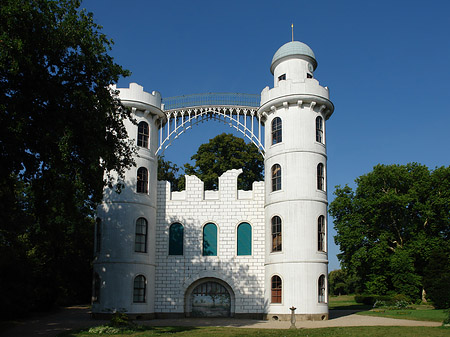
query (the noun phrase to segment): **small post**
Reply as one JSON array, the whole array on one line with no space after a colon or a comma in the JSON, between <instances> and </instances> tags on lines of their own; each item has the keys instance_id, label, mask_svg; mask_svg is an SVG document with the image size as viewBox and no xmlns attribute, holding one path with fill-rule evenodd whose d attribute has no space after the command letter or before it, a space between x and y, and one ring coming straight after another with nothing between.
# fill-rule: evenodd
<instances>
[{"instance_id":1,"label":"small post","mask_svg":"<svg viewBox=\"0 0 450 337\"><path fill-rule=\"evenodd\" d=\"M296 324L295 326L296 321L295 312L296 308L293 306L290 308L291 312L291 324L290 329L296 329Z\"/></svg>"}]
</instances>

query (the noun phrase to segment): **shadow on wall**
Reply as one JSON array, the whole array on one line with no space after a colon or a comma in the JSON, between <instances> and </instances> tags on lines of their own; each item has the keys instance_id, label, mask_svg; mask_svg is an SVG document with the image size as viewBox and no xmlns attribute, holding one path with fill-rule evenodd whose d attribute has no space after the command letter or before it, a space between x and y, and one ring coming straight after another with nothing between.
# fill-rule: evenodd
<instances>
[{"instance_id":1,"label":"shadow on wall","mask_svg":"<svg viewBox=\"0 0 450 337\"><path fill-rule=\"evenodd\" d=\"M205 316L212 317L224 317L223 313L214 315L214 295L208 297L208 283L215 283L226 289L230 296L230 303L228 316L235 317L261 319L269 304L264 301L264 253L258 255L236 256L236 240L229 241L230 237L235 238L236 227L233 219L228 223L222 223L214 221L214 211L208 216L209 222L217 225L217 249L210 247L211 243L203 240L203 224L194 216L166 216L166 200L159 199L157 220L159 224L156 235L157 268L156 277L156 317L177 317L203 316L195 312L198 308L196 301L204 301L205 307L210 302L211 306L205 309ZM169 227L175 223L181 223L184 227L183 255L169 255ZM258 240L264 244L264 228L253 228L252 246ZM209 253L213 256L203 256L204 251Z\"/></svg>"}]
</instances>

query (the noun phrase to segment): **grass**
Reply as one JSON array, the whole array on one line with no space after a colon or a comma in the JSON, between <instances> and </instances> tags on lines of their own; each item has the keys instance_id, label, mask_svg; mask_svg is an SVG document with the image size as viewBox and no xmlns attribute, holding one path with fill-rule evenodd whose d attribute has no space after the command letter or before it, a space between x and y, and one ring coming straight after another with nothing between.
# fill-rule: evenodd
<instances>
[{"instance_id":1,"label":"grass","mask_svg":"<svg viewBox=\"0 0 450 337\"><path fill-rule=\"evenodd\" d=\"M278 329L255 329L223 327L158 327L142 326L135 328L124 328L115 334L106 334L109 336L131 336L135 337L160 336L172 335L176 337L187 337L191 336L202 337L212 336L223 337L235 337L256 336L261 337L298 336L313 337L326 336L331 337L335 336L354 337L358 337L362 336L373 337L377 336L384 337L388 336L403 337L416 337L429 336L431 337L450 336L450 327L397 327L393 326L349 327L320 328L312 329L300 329L294 330L286 329L282 330ZM331 297L329 304L330 310L351 310L358 311L358 314L367 315L408 319L432 321L442 321L445 316L444 310L435 310L429 306L414 306L416 310L385 310L381 309L371 310L371 306L359 304L354 301L354 296L350 295ZM98 336L98 333L89 332L89 328L84 330L66 332L58 336L73 337L79 337ZM98 327L92 331L99 331Z\"/></svg>"},{"instance_id":2,"label":"grass","mask_svg":"<svg viewBox=\"0 0 450 337\"><path fill-rule=\"evenodd\" d=\"M419 337L428 336L433 337L450 336L450 328L438 327L356 327L328 328L287 330L271 329L250 329L222 327L147 327L146 331L135 331L127 333L113 334L107 336L131 336L135 337L160 336L165 336L169 335L177 337L187 337L191 336L202 337L218 336L223 337L236 337L255 336L262 337L297 336L320 337L325 336L329 337L338 336L359 337L363 336L368 337L382 336L383 337L389 336L404 337ZM92 334L85 331L73 331L64 333L58 336L71 337L77 337L98 336L98 334Z\"/></svg>"},{"instance_id":3,"label":"grass","mask_svg":"<svg viewBox=\"0 0 450 337\"><path fill-rule=\"evenodd\" d=\"M427 305L410 305L415 309L388 309L382 308L372 309L372 306L356 303L353 295L344 295L340 296L334 296L330 297L329 309L348 310L353 310L358 311L357 314L361 315L383 317L389 318L404 319L423 321L429 321L442 322L446 316L444 310L435 309L431 306Z\"/></svg>"},{"instance_id":4,"label":"grass","mask_svg":"<svg viewBox=\"0 0 450 337\"><path fill-rule=\"evenodd\" d=\"M372 306L358 303L356 303L354 299L354 295L342 295L340 296L330 296L329 301L329 309L342 310L353 310L357 311L362 310L370 310Z\"/></svg>"},{"instance_id":5,"label":"grass","mask_svg":"<svg viewBox=\"0 0 450 337\"><path fill-rule=\"evenodd\" d=\"M419 305L414 305L415 309L403 309L397 310L378 308L380 309L373 309L369 311L361 311L356 314L363 315L374 316L391 318L404 319L414 320L421 321L430 321L441 322L446 318L446 313L441 309L433 309L427 306Z\"/></svg>"}]
</instances>

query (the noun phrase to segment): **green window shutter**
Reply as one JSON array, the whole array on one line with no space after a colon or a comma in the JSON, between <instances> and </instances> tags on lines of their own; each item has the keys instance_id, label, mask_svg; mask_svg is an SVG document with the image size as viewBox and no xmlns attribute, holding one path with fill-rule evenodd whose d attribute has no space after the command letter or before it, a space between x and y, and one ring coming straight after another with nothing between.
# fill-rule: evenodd
<instances>
[{"instance_id":1,"label":"green window shutter","mask_svg":"<svg viewBox=\"0 0 450 337\"><path fill-rule=\"evenodd\" d=\"M237 255L251 255L252 249L252 230L250 224L246 223L242 223L238 226L237 233Z\"/></svg>"},{"instance_id":2,"label":"green window shutter","mask_svg":"<svg viewBox=\"0 0 450 337\"><path fill-rule=\"evenodd\" d=\"M216 225L212 223L209 223L204 226L203 231L203 256L217 256L217 229Z\"/></svg>"},{"instance_id":3,"label":"green window shutter","mask_svg":"<svg viewBox=\"0 0 450 337\"><path fill-rule=\"evenodd\" d=\"M183 255L183 251L184 231L184 227L179 223L175 223L170 226L169 231L169 255Z\"/></svg>"}]
</instances>

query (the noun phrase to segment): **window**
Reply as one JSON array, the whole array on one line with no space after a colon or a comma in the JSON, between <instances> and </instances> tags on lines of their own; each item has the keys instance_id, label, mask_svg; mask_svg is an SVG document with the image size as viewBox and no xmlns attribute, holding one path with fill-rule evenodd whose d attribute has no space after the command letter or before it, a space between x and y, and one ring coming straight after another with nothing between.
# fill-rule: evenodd
<instances>
[{"instance_id":1,"label":"window","mask_svg":"<svg viewBox=\"0 0 450 337\"><path fill-rule=\"evenodd\" d=\"M245 255L251 255L252 251L252 229L249 223L242 223L238 226L237 231L237 254L238 256Z\"/></svg>"},{"instance_id":2,"label":"window","mask_svg":"<svg viewBox=\"0 0 450 337\"><path fill-rule=\"evenodd\" d=\"M282 142L282 122L281 118L277 117L275 117L272 122L272 145Z\"/></svg>"},{"instance_id":3,"label":"window","mask_svg":"<svg viewBox=\"0 0 450 337\"><path fill-rule=\"evenodd\" d=\"M323 143L323 118L319 116L316 119L316 141L322 143Z\"/></svg>"},{"instance_id":4,"label":"window","mask_svg":"<svg viewBox=\"0 0 450 337\"><path fill-rule=\"evenodd\" d=\"M214 223L209 223L204 226L203 231L203 256L217 256L217 227Z\"/></svg>"},{"instance_id":5,"label":"window","mask_svg":"<svg viewBox=\"0 0 450 337\"><path fill-rule=\"evenodd\" d=\"M313 78L313 75L309 73L307 73L307 78Z\"/></svg>"},{"instance_id":6,"label":"window","mask_svg":"<svg viewBox=\"0 0 450 337\"><path fill-rule=\"evenodd\" d=\"M147 251L147 239L148 225L147 220L143 218L139 218L136 222L135 246L135 252L139 252L146 253Z\"/></svg>"},{"instance_id":7,"label":"window","mask_svg":"<svg viewBox=\"0 0 450 337\"><path fill-rule=\"evenodd\" d=\"M271 303L282 303L282 283L281 279L278 275L274 275L271 279Z\"/></svg>"},{"instance_id":8,"label":"window","mask_svg":"<svg viewBox=\"0 0 450 337\"><path fill-rule=\"evenodd\" d=\"M281 219L279 216L275 216L271 218L272 226L272 252L277 252L282 250L282 224Z\"/></svg>"},{"instance_id":9,"label":"window","mask_svg":"<svg viewBox=\"0 0 450 337\"><path fill-rule=\"evenodd\" d=\"M93 303L99 303L100 301L100 294L101 280L98 274L96 273L94 273L94 284L93 293L93 297L92 299Z\"/></svg>"},{"instance_id":10,"label":"window","mask_svg":"<svg viewBox=\"0 0 450 337\"><path fill-rule=\"evenodd\" d=\"M325 279L325 275L321 275L319 278L318 283L318 302L321 303L326 303L326 296Z\"/></svg>"},{"instance_id":11,"label":"window","mask_svg":"<svg viewBox=\"0 0 450 337\"><path fill-rule=\"evenodd\" d=\"M278 77L278 81L285 80L286 80L286 74L283 74Z\"/></svg>"},{"instance_id":12,"label":"window","mask_svg":"<svg viewBox=\"0 0 450 337\"><path fill-rule=\"evenodd\" d=\"M96 230L95 228L96 234L96 251L97 253L100 252L101 248L101 220L100 218L96 218Z\"/></svg>"},{"instance_id":13,"label":"window","mask_svg":"<svg viewBox=\"0 0 450 337\"><path fill-rule=\"evenodd\" d=\"M317 189L324 191L324 165L321 163L320 162L317 166Z\"/></svg>"},{"instance_id":14,"label":"window","mask_svg":"<svg viewBox=\"0 0 450 337\"><path fill-rule=\"evenodd\" d=\"M272 192L275 191L281 190L281 168L279 164L276 164L272 166Z\"/></svg>"},{"instance_id":15,"label":"window","mask_svg":"<svg viewBox=\"0 0 450 337\"><path fill-rule=\"evenodd\" d=\"M140 122L138 125L138 131L137 146L141 147L148 148L149 132L149 127L147 123L145 122Z\"/></svg>"},{"instance_id":16,"label":"window","mask_svg":"<svg viewBox=\"0 0 450 337\"><path fill-rule=\"evenodd\" d=\"M318 219L318 251L325 251L325 218L322 214Z\"/></svg>"},{"instance_id":17,"label":"window","mask_svg":"<svg viewBox=\"0 0 450 337\"><path fill-rule=\"evenodd\" d=\"M147 194L148 192L148 171L146 168L142 167L140 167L137 172L137 193L143 193Z\"/></svg>"},{"instance_id":18,"label":"window","mask_svg":"<svg viewBox=\"0 0 450 337\"><path fill-rule=\"evenodd\" d=\"M169 255L183 255L183 251L184 231L184 226L179 223L175 223L170 226L169 231Z\"/></svg>"},{"instance_id":19,"label":"window","mask_svg":"<svg viewBox=\"0 0 450 337\"><path fill-rule=\"evenodd\" d=\"M133 298L133 302L136 303L145 303L146 299L146 279L143 275L139 275L135 277L134 281Z\"/></svg>"}]
</instances>

